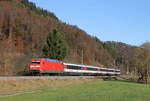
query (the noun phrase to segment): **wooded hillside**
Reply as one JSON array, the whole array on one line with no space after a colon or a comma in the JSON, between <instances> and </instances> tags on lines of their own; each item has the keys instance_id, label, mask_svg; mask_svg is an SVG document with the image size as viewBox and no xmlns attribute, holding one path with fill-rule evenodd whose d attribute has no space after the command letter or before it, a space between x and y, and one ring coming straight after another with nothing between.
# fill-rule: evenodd
<instances>
[{"instance_id":1,"label":"wooded hillside","mask_svg":"<svg viewBox=\"0 0 150 101\"><path fill-rule=\"evenodd\" d=\"M131 58L136 47L122 43L112 42L103 42L99 39L93 36L88 35L87 33L76 26L70 25L65 23L61 21L56 17L54 13L49 12L46 10L39 8L33 3L32 3L27 0L0 0L0 58L0 75L16 75L25 69L31 58L35 58L42 57L42 50L46 42L47 37L49 33L56 29L61 35L61 37L64 41L67 47L67 55L64 61L75 63L82 63L91 65L102 66L107 67L120 68L124 71L130 71L130 67L129 62L132 62Z\"/></svg>"}]
</instances>

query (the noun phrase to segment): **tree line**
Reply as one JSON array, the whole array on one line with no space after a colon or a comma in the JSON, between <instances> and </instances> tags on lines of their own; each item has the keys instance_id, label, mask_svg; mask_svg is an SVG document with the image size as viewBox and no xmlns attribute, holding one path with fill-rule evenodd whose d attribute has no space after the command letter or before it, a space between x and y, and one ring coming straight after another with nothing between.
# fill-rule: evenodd
<instances>
[{"instance_id":1,"label":"tree line","mask_svg":"<svg viewBox=\"0 0 150 101\"><path fill-rule=\"evenodd\" d=\"M144 43L140 46L133 46L118 42L106 42L103 44L105 48L107 48L110 53L111 53L113 58L114 58L114 65L118 68L122 70L122 74L127 75L129 75L138 76L138 80L136 81L141 82L148 83L150 71L150 42L146 42Z\"/></svg>"}]
</instances>

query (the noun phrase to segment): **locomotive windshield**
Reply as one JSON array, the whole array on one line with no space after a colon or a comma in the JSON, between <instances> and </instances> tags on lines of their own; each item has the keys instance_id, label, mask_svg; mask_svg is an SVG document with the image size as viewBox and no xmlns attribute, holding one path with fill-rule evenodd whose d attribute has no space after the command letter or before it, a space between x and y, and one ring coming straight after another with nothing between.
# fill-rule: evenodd
<instances>
[{"instance_id":1,"label":"locomotive windshield","mask_svg":"<svg viewBox=\"0 0 150 101\"><path fill-rule=\"evenodd\" d=\"M32 64L40 64L40 61L32 61Z\"/></svg>"}]
</instances>

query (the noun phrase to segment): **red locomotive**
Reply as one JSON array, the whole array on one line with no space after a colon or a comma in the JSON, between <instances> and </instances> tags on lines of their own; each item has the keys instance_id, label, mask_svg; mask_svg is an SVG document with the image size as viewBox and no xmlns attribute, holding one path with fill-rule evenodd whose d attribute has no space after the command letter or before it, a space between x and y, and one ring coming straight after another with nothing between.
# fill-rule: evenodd
<instances>
[{"instance_id":1,"label":"red locomotive","mask_svg":"<svg viewBox=\"0 0 150 101\"><path fill-rule=\"evenodd\" d=\"M107 68L103 68L94 66L85 65L77 64L65 63L61 61L52 59L44 58L38 58L36 59L32 59L28 70L31 74L37 75L41 74L40 75L46 74L50 75L51 74L72 75L120 75L120 70L116 69Z\"/></svg>"},{"instance_id":2,"label":"red locomotive","mask_svg":"<svg viewBox=\"0 0 150 101\"><path fill-rule=\"evenodd\" d=\"M57 60L44 58L39 58L37 59L32 59L29 67L29 72L33 74L53 74L56 73L54 74L59 73L63 73L64 69L64 67L63 62Z\"/></svg>"}]
</instances>

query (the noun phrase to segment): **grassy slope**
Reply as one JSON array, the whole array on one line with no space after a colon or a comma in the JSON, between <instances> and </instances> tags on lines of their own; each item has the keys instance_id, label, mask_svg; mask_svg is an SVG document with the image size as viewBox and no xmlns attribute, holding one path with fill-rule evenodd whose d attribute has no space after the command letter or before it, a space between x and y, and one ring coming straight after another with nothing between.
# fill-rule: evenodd
<instances>
[{"instance_id":1,"label":"grassy slope","mask_svg":"<svg viewBox=\"0 0 150 101\"><path fill-rule=\"evenodd\" d=\"M66 87L70 85L74 85L81 84L83 82L88 82L93 80L94 79L78 78L79 79L75 78L69 79L61 78L63 79L57 78L59 79L53 79L53 80L49 78L50 79L44 79L46 80L38 78L36 79L29 79L13 80L0 80L0 96L10 95L23 92L28 92L35 91L43 89L51 88Z\"/></svg>"},{"instance_id":2,"label":"grassy slope","mask_svg":"<svg viewBox=\"0 0 150 101\"><path fill-rule=\"evenodd\" d=\"M150 86L148 85L132 83L123 82L115 81L93 81L95 82L84 83L67 87L57 88L50 88L46 90L40 91L36 93L19 95L17 96L8 97L4 98L0 98L0 101L150 101Z\"/></svg>"}]
</instances>

